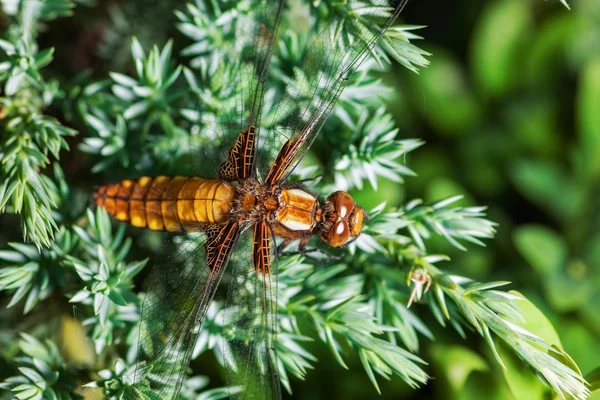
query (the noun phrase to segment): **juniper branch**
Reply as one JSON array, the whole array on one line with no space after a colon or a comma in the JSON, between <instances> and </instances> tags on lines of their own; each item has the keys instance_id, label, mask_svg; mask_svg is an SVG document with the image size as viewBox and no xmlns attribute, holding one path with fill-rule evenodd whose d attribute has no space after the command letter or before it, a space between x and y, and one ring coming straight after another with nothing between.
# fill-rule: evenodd
<instances>
[{"instance_id":1,"label":"juniper branch","mask_svg":"<svg viewBox=\"0 0 600 400\"><path fill-rule=\"evenodd\" d=\"M33 241L37 247L50 246L54 233L58 227L52 216L52 210L56 208L55 199L57 195L47 178L39 172L50 163L49 155L58 158L61 149L68 149L65 137L75 135L75 131L62 125L55 119L43 114L44 109L51 103L57 90L55 82L46 83L40 73L41 69L52 61L53 48L39 51L35 41L38 21L51 19L69 14L74 3L67 0L48 0L43 2L27 1L23 0L15 3L14 15L16 22L0 42L0 83L4 86L3 95L0 99L0 128L3 132L0 142L0 157L2 161L0 168L0 212L5 212L9 206L12 212L22 214L22 229L25 240Z\"/></svg>"},{"instance_id":2,"label":"juniper branch","mask_svg":"<svg viewBox=\"0 0 600 400\"><path fill-rule=\"evenodd\" d=\"M549 344L521 326L524 321L518 307L520 296L495 289L509 283L501 282L478 283L466 278L445 274L432 264L423 259L422 265L433 278L432 294L428 298L428 302L438 319L443 324L445 319L458 321L461 325L474 330L484 338L499 364L504 368L504 364L497 350L493 335L504 342L527 364L535 371L539 378L548 384L554 391L562 396L569 396L576 399L585 399L591 394L580 372L561 361L565 354L563 350ZM452 300L456 307L451 308L447 306L446 297Z\"/></svg>"}]
</instances>

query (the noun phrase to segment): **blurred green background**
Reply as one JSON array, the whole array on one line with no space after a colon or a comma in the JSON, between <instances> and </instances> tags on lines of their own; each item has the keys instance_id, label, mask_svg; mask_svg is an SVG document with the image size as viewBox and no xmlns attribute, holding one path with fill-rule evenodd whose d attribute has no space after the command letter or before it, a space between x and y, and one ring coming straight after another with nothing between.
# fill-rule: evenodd
<instances>
[{"instance_id":1,"label":"blurred green background","mask_svg":"<svg viewBox=\"0 0 600 400\"><path fill-rule=\"evenodd\" d=\"M471 248L465 253L443 248L452 257L452 271L481 281L509 280L547 315L555 327L565 349L576 360L584 375L597 367L600 359L600 108L600 2L596 0L572 1L570 12L557 2L531 0L457 0L440 2L412 1L403 16L409 23L428 25L421 32L425 39L423 47L431 53L431 65L416 75L400 70L389 79L401 97L392 109L404 135L425 139L426 145L410 157L409 164L420 176L406 183L407 198L423 196L429 202L456 194L467 194L466 204L488 205L490 218L499 223L497 238L487 243L487 248ZM434 344L427 349L436 377L430 388L437 398L504 398L489 357L481 357L481 342L458 345ZM539 398L533 383L530 398ZM438 338L449 333L434 332Z\"/></svg>"},{"instance_id":2,"label":"blurred green background","mask_svg":"<svg viewBox=\"0 0 600 400\"><path fill-rule=\"evenodd\" d=\"M508 280L542 310L554 325L565 349L575 360L585 375L599 366L600 357L600 2L596 0L572 1L570 11L557 2L530 0L455 0L440 2L412 1L403 14L404 22L427 26L419 32L425 39L418 45L431 53L431 65L416 75L400 68L386 79L396 87L398 99L390 108L399 124L403 136L423 139L427 143L406 161L420 177L408 180L396 202L406 198L423 197L429 203L458 193L466 196L463 205L487 205L490 219L499 223L497 237L484 248L471 247L464 253L450 247L440 238L437 250L453 256L449 268L455 273L481 281ZM510 398L501 379L503 373L486 352L482 341L477 340L462 344L448 331L433 331L439 342L425 347L435 378L422 393L407 392L407 398ZM517 383L519 372L513 370L515 377L509 384L527 387L528 398L542 398L540 383L525 379ZM377 204L376 197L366 189L359 197L366 207ZM381 188L397 192L396 183Z\"/></svg>"},{"instance_id":3,"label":"blurred green background","mask_svg":"<svg viewBox=\"0 0 600 400\"><path fill-rule=\"evenodd\" d=\"M405 161L420 176L408 179L403 186L383 181L377 194L367 187L355 197L368 210L384 200L399 206L405 199L419 197L431 202L457 194L465 195L462 205L488 205L490 218L499 224L497 237L481 249L470 245L468 253L459 251L441 239L429 248L453 256L445 268L478 281L507 280L541 309L554 326L566 351L573 357L585 375L600 365L600 44L600 0L572 0L570 11L557 1L529 0L412 0L402 14L402 23L427 26L416 32L425 38L416 44L430 52L431 65L417 75L397 65L384 79L398 94L388 109L394 114L402 136L423 139L427 143ZM493 359L483 340L472 335L465 342L454 330L441 328L427 312L420 313L416 310L433 331L436 342L424 340L421 356L430 363L429 373L434 377L426 387L416 391L405 386L400 379L381 383L383 395L378 397L366 378L358 359L348 360L349 371L342 370L324 349L317 367L304 384L294 380L294 398L398 399L423 398L451 399L514 398L510 391L525 394L527 399L550 398L548 390L508 353L503 355L510 372L504 372ZM119 2L121 15L112 15L109 1L98 2L112 23L109 30L95 14L97 9L81 13L81 18L53 21L47 35L40 36L40 47L57 46L56 61L49 67L54 75L69 75L101 64L107 71L128 62L131 34L147 46L157 42L161 47L168 37L176 37L173 12L186 1L131 0ZM90 173L79 152L64 154L63 166L72 181L84 181ZM212 354L204 355L192 364L195 371L219 380ZM15 224L16 217L2 216L2 224ZM14 237L0 237L0 241L20 240L17 232Z\"/></svg>"}]
</instances>

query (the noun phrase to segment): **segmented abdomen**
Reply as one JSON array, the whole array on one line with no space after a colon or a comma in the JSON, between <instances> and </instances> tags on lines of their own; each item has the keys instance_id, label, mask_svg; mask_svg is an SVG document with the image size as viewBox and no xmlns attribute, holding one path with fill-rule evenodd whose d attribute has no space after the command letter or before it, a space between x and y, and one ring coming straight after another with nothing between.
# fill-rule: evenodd
<instances>
[{"instance_id":1,"label":"segmented abdomen","mask_svg":"<svg viewBox=\"0 0 600 400\"><path fill-rule=\"evenodd\" d=\"M95 193L94 197L97 205L105 208L109 214L122 221L130 222L134 226L153 230L174 232L181 231L198 231L206 224L221 224L227 222L231 211L235 190L230 184L222 181L180 176L173 177L159 176L157 177L143 177L137 180L124 180L118 183L103 186Z\"/></svg>"}]
</instances>

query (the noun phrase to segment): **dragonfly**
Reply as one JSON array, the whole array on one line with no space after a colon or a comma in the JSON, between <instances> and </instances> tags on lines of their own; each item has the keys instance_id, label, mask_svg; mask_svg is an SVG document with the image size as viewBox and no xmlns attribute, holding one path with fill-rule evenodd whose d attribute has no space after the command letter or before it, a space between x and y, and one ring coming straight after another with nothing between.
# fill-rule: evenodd
<instances>
[{"instance_id":1,"label":"dragonfly","mask_svg":"<svg viewBox=\"0 0 600 400\"><path fill-rule=\"evenodd\" d=\"M190 145L190 153L196 176L159 176L125 180L100 187L94 194L96 204L117 219L139 228L168 232L169 237L157 255L148 279L147 294L142 302L138 351L134 381L144 384L126 395L127 399L144 398L141 394L153 393L150 398L175 399L180 391L200 329L226 269L230 266L229 288L224 309L229 310L226 318L239 334L233 335L227 348L228 381L237 387L236 397L246 399L281 399L280 366L276 352L277 316L277 266L280 250L294 241L303 252L310 238L317 236L330 247L340 248L355 240L361 232L367 214L346 191L337 191L322 200L301 183L287 182L289 177L314 141L353 73L368 55L405 6L407 0L348 0L335 5L339 12L356 14L342 24L336 17L320 33L305 53L300 69L304 76L291 81L272 111L274 121L268 129L261 129L264 100L274 47L285 6L285 0L251 0L253 14L230 27L236 36L236 53L239 57L238 84L232 104L217 111L217 126L199 146ZM203 145L223 153L220 163L211 162ZM340 35L342 28L350 34Z\"/></svg>"}]
</instances>

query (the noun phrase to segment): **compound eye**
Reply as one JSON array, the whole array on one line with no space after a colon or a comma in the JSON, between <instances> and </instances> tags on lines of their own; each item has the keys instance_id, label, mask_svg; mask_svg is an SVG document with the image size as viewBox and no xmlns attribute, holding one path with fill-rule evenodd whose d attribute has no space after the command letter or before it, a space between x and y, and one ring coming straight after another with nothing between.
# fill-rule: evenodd
<instances>
[{"instance_id":1,"label":"compound eye","mask_svg":"<svg viewBox=\"0 0 600 400\"><path fill-rule=\"evenodd\" d=\"M334 225L331 229L329 237L329 245L333 247L339 247L343 245L348 241L350 233L348 225L345 220L341 220Z\"/></svg>"},{"instance_id":2,"label":"compound eye","mask_svg":"<svg viewBox=\"0 0 600 400\"><path fill-rule=\"evenodd\" d=\"M352 213L349 219L350 229L350 236L358 236L363 228L364 212L361 207L356 207Z\"/></svg>"},{"instance_id":3,"label":"compound eye","mask_svg":"<svg viewBox=\"0 0 600 400\"><path fill-rule=\"evenodd\" d=\"M340 191L336 193L335 203L335 207L338 214L340 218L346 219L350 215L354 208L354 202L351 196L346 192Z\"/></svg>"}]
</instances>

